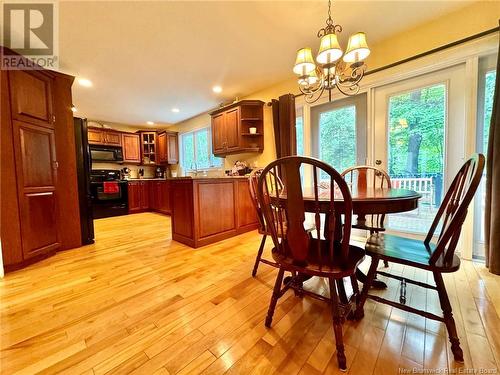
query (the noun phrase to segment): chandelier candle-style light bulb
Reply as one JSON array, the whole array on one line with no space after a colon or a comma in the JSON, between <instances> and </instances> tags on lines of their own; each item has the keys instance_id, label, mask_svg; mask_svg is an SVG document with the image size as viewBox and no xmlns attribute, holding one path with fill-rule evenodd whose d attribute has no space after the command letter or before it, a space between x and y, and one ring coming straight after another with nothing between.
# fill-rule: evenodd
<instances>
[{"instance_id":1,"label":"chandelier candle-style light bulb","mask_svg":"<svg viewBox=\"0 0 500 375\"><path fill-rule=\"evenodd\" d=\"M302 48L298 50L293 72L298 75L298 83L299 89L305 96L306 102L313 103L321 97L324 91L328 91L330 102L333 89L337 88L342 94L350 96L355 95L359 92L359 83L363 77L367 66L364 62L370 53L364 32L359 32L350 36L345 54L338 41L338 36L342 31L342 26L335 24L331 16L331 0L328 0L328 17L326 21L326 26L318 31L317 35L320 40L320 47L314 63L311 48Z\"/></svg>"}]
</instances>

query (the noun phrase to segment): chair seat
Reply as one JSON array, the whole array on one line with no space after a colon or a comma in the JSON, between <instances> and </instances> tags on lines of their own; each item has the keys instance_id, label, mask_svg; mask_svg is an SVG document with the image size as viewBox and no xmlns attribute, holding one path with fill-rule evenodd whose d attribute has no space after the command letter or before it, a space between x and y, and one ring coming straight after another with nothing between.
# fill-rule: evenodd
<instances>
[{"instance_id":1,"label":"chair seat","mask_svg":"<svg viewBox=\"0 0 500 375\"><path fill-rule=\"evenodd\" d=\"M375 255L384 260L397 263L410 265L415 267L432 271L438 270L441 272L453 272L459 269L460 264L460 260L457 255L453 255L452 261L448 263L444 262L442 255L435 264L430 264L430 259L436 247L433 243L426 244L421 240L419 240L382 233L375 233L369 237L365 245L366 253L371 256Z\"/></svg>"},{"instance_id":2,"label":"chair seat","mask_svg":"<svg viewBox=\"0 0 500 375\"><path fill-rule=\"evenodd\" d=\"M334 245L334 254L332 262L328 260L328 242L324 240L320 241L321 254L324 254L321 263L318 255L316 239L311 239L310 244L309 257L303 262L298 262L292 258L278 253L273 247L272 254L275 261L287 271L294 271L313 276L339 278L351 276L359 265L363 260L366 252L360 247L349 245L349 255L348 260L342 263L340 253L341 253L340 244Z\"/></svg>"}]
</instances>

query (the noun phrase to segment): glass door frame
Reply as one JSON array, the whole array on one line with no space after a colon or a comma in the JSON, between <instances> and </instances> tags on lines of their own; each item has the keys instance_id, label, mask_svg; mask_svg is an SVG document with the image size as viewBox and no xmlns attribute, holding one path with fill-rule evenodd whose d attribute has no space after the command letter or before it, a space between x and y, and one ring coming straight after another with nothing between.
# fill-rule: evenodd
<instances>
[{"instance_id":1,"label":"glass door frame","mask_svg":"<svg viewBox=\"0 0 500 375\"><path fill-rule=\"evenodd\" d=\"M356 109L356 165L362 165L366 164L367 158L367 134L368 132L367 127L368 111L367 94L361 91L358 95L335 100L331 102L320 104L311 108L310 113L311 149L310 149L312 157L320 158L320 151L319 147L320 143L319 136L320 134L319 123L320 114L345 107L354 105ZM340 173L344 171L337 171Z\"/></svg>"},{"instance_id":2,"label":"glass door frame","mask_svg":"<svg viewBox=\"0 0 500 375\"><path fill-rule=\"evenodd\" d=\"M464 91L466 83L464 76L466 68L465 64L457 64L448 68L411 77L375 88L373 94L373 108L372 147L369 151L371 155L371 163L380 160L384 169L388 167L389 111L389 97L436 85L444 84L446 89L445 106L444 140L443 149L444 153L443 168L443 193L444 195L455 174L463 163L466 152L465 142L466 126L465 95ZM425 237L426 233L414 233L391 230L391 232L402 233L406 236L421 239ZM450 130L453 125L453 132Z\"/></svg>"},{"instance_id":3,"label":"glass door frame","mask_svg":"<svg viewBox=\"0 0 500 375\"><path fill-rule=\"evenodd\" d=\"M477 62L477 95L476 132L475 136L476 144L476 151L486 155L487 150L484 150L483 144L484 130L485 126L484 121L485 107L484 109L485 99L486 74L496 70L496 62L498 57L496 53L479 58ZM475 252L477 246L484 246L484 242L477 241L481 235L481 217L485 214L482 210L482 202L480 193L485 184L485 171L477 193L473 201L474 205L473 236L472 258L479 260L484 260L484 256L475 256Z\"/></svg>"}]
</instances>

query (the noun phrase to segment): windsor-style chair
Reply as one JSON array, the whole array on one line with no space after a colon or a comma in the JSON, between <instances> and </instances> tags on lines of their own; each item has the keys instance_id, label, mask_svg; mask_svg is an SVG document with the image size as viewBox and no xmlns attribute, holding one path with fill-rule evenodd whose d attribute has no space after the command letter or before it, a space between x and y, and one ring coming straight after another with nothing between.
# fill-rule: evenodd
<instances>
[{"instance_id":1,"label":"windsor-style chair","mask_svg":"<svg viewBox=\"0 0 500 375\"><path fill-rule=\"evenodd\" d=\"M257 190L258 180L262 173L263 168L259 168L252 171L249 177L249 186L251 199L256 211L259 224L258 230L262 237L252 272L252 276L255 277L257 273L258 267L260 262L274 267L278 267L277 263L271 260L266 259L262 257L267 237L271 235L267 228L263 213L257 198ZM279 191L283 191L283 184L279 177L270 173L267 178L271 179L269 183L274 185L273 179L276 179L276 186ZM314 224L307 220L306 219L305 225L306 231L310 231L314 228Z\"/></svg>"},{"instance_id":2,"label":"windsor-style chair","mask_svg":"<svg viewBox=\"0 0 500 375\"><path fill-rule=\"evenodd\" d=\"M342 322L352 312L359 290L354 274L356 269L364 257L363 249L349 244L352 218L352 199L346 183L339 173L327 164L319 160L303 157L292 156L279 159L271 163L263 170L258 182L257 197L274 244L272 255L279 268L265 324L270 328L277 301L290 287L300 295L304 294L322 300L329 301L331 306L339 369L346 370L346 363L342 333ZM329 298L301 288L304 275L328 278L330 294ZM304 195L311 197L308 206L314 208L308 212L314 217L314 230L308 231L304 225L306 214ZM352 295L345 301L339 299L339 291L343 286L344 277L350 278L353 291ZM312 187L303 186L301 175L301 165L312 170ZM327 180L330 185L328 204L321 202L320 180ZM278 180L269 176L281 176L283 183L283 189L270 185ZM292 275L282 288L284 271L291 271ZM336 204L340 199L343 204Z\"/></svg>"},{"instance_id":3,"label":"windsor-style chair","mask_svg":"<svg viewBox=\"0 0 500 375\"><path fill-rule=\"evenodd\" d=\"M372 166L355 166L347 169L341 173L350 188L355 186L359 189L364 189L368 187L378 188L391 188L391 180L387 172L379 168ZM358 215L356 223L353 224L353 228L367 230L372 234L385 231L384 223L385 219L385 214L372 214L370 215ZM385 267L388 267L388 262L384 261Z\"/></svg>"},{"instance_id":4,"label":"windsor-style chair","mask_svg":"<svg viewBox=\"0 0 500 375\"><path fill-rule=\"evenodd\" d=\"M267 236L271 233L267 230L265 220L259 203L257 197L257 190L258 180L262 173L263 168L259 168L252 171L249 177L249 186L251 198L256 211L259 224L258 230L262 237L252 272L252 276L255 277L257 273L258 267L260 262L270 265L274 267L278 267L278 264L275 262L267 259L263 259L262 256L266 241ZM276 186L279 191L282 191L283 185L280 179L276 176L270 176L276 179Z\"/></svg>"},{"instance_id":5,"label":"windsor-style chair","mask_svg":"<svg viewBox=\"0 0 500 375\"><path fill-rule=\"evenodd\" d=\"M468 207L479 185L485 162L484 155L476 154L463 165L455 177L440 207L424 241L385 234L375 233L368 240L365 248L367 253L372 259L367 278L358 301L355 317L359 320L363 315L363 307L367 298L416 314L445 323L455 360L463 362L463 354L452 313L452 309L443 280L442 274L457 271L460 265L460 260L455 251L460 236L462 225L466 217ZM443 317L406 305L406 299L403 294L406 289L406 282L437 291L443 313ZM377 270L378 260L384 260L418 268L432 272L435 282L435 286ZM378 296L368 294L370 286L377 273L401 281L401 288L400 303L385 299ZM437 233L437 243L430 242Z\"/></svg>"}]
</instances>

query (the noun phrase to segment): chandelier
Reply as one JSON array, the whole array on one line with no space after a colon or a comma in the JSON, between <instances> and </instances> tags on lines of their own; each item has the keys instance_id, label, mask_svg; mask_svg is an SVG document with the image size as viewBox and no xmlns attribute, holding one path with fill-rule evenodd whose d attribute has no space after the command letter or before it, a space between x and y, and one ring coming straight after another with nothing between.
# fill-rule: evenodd
<instances>
[{"instance_id":1,"label":"chandelier","mask_svg":"<svg viewBox=\"0 0 500 375\"><path fill-rule=\"evenodd\" d=\"M339 44L337 35L342 32L342 26L334 24L331 15L331 0L328 0L328 17L326 21L326 26L318 31L317 36L320 40L320 47L314 63L311 48L302 48L298 51L293 72L299 76L298 81L299 90L305 95L306 102L312 103L318 100L327 89L331 102L331 91L336 88L343 94L349 96L356 95L359 90L359 83L363 77L366 67L364 61L370 53L366 40L366 36L364 32L355 33L349 37L347 49L344 54Z\"/></svg>"}]
</instances>

